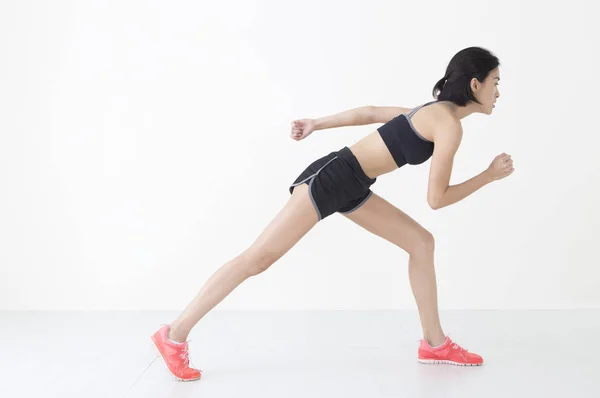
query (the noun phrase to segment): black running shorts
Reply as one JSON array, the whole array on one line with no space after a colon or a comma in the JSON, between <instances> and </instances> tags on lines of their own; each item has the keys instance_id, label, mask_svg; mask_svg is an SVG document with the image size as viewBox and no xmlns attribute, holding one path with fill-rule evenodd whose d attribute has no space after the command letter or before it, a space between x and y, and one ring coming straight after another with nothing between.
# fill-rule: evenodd
<instances>
[{"instance_id":1,"label":"black running shorts","mask_svg":"<svg viewBox=\"0 0 600 398\"><path fill-rule=\"evenodd\" d=\"M304 183L308 184L310 197L318 215L319 221L336 212L345 213L351 213L364 204L372 194L370 187L375 182L376 178L371 179L364 172L358 161L347 146L338 151L332 152L318 159L312 163L303 171L289 188L290 195L293 191L294 187Z\"/></svg>"}]
</instances>

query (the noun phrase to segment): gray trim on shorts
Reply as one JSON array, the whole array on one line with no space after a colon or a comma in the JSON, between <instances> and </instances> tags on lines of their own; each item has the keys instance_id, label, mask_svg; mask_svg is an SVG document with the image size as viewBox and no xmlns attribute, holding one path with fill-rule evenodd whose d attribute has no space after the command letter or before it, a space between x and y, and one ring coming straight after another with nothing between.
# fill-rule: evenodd
<instances>
[{"instance_id":1,"label":"gray trim on shorts","mask_svg":"<svg viewBox=\"0 0 600 398\"><path fill-rule=\"evenodd\" d=\"M322 169L332 161L338 158L336 155L334 158L330 159L327 163L317 170L318 171L303 180L297 183L290 185L290 187L294 187L306 182L307 181L312 178L316 176Z\"/></svg>"},{"instance_id":2,"label":"gray trim on shorts","mask_svg":"<svg viewBox=\"0 0 600 398\"><path fill-rule=\"evenodd\" d=\"M352 209L344 212L339 211L339 213L344 214L346 214L351 213L355 211L363 205L369 199L373 192L371 191L369 191L369 193L365 199Z\"/></svg>"},{"instance_id":3,"label":"gray trim on shorts","mask_svg":"<svg viewBox=\"0 0 600 398\"><path fill-rule=\"evenodd\" d=\"M314 176L310 181L308 185L308 190L309 196L317 213L318 217L318 221L320 221L322 218L321 213L313 196L311 189L312 185L314 181Z\"/></svg>"},{"instance_id":4,"label":"gray trim on shorts","mask_svg":"<svg viewBox=\"0 0 600 398\"><path fill-rule=\"evenodd\" d=\"M321 170L331 162L336 159L338 159L338 156L335 156L322 166L313 174L301 181L297 183L291 185L290 187L294 187L302 184L309 180L310 180L308 184L308 190L309 196L317 213L319 222L322 218L321 217L321 213L318 207L315 199L312 193L311 187L315 177L316 177Z\"/></svg>"}]
</instances>

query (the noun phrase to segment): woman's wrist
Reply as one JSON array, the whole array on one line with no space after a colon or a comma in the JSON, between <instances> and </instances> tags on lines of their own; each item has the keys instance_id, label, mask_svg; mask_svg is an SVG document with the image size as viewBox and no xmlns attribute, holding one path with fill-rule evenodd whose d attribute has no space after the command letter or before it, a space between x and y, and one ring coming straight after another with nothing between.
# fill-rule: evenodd
<instances>
[{"instance_id":1,"label":"woman's wrist","mask_svg":"<svg viewBox=\"0 0 600 398\"><path fill-rule=\"evenodd\" d=\"M327 128L327 124L326 118L318 118L316 119L312 119L313 121L314 131L319 130L325 129Z\"/></svg>"},{"instance_id":2,"label":"woman's wrist","mask_svg":"<svg viewBox=\"0 0 600 398\"><path fill-rule=\"evenodd\" d=\"M484 180L486 184L488 184L494 181L489 169L487 169L481 174L484 176Z\"/></svg>"}]
</instances>

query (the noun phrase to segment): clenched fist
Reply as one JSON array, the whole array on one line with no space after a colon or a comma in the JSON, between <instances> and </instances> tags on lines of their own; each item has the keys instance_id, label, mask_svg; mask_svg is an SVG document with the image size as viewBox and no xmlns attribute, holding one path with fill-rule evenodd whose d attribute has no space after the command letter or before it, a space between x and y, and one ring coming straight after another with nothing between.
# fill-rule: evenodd
<instances>
[{"instance_id":1,"label":"clenched fist","mask_svg":"<svg viewBox=\"0 0 600 398\"><path fill-rule=\"evenodd\" d=\"M307 137L314 131L315 125L315 119L300 119L292 122L291 125L291 138L297 141L301 140Z\"/></svg>"},{"instance_id":2,"label":"clenched fist","mask_svg":"<svg viewBox=\"0 0 600 398\"><path fill-rule=\"evenodd\" d=\"M502 179L510 175L514 170L512 157L506 153L502 153L495 158L490 165L487 170L488 175L491 181L494 181Z\"/></svg>"}]
</instances>

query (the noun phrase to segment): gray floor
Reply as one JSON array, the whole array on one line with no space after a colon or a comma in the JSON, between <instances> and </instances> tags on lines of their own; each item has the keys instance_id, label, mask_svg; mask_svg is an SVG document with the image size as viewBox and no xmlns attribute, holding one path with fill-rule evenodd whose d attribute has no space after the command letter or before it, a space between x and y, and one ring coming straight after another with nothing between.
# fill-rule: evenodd
<instances>
[{"instance_id":1,"label":"gray floor","mask_svg":"<svg viewBox=\"0 0 600 398\"><path fill-rule=\"evenodd\" d=\"M466 348L483 356L486 363L480 367L463 367L419 364L416 359L420 327L417 311L234 312L216 310L208 314L192 332L190 350L192 364L204 370L202 381L181 382L171 377L161 359L152 360L157 356L149 337L162 323L167 323L177 314L172 312L0 312L0 397L241 397L568 397L599 397L598 379L600 375L600 310L556 311L443 311L441 317L445 332Z\"/></svg>"}]
</instances>

